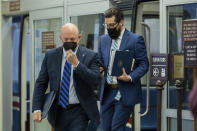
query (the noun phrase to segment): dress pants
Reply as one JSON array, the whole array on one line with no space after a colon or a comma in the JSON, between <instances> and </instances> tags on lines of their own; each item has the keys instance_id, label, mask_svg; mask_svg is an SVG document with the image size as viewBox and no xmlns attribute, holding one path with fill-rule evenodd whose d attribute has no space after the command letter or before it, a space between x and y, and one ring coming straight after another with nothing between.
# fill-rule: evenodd
<instances>
[{"instance_id":1,"label":"dress pants","mask_svg":"<svg viewBox=\"0 0 197 131\"><path fill-rule=\"evenodd\" d=\"M55 127L55 131L86 131L88 125L88 121L89 121L88 117L84 110L80 105L80 104L76 106L69 109L65 109L60 106L58 108L57 114Z\"/></svg>"},{"instance_id":2,"label":"dress pants","mask_svg":"<svg viewBox=\"0 0 197 131\"><path fill-rule=\"evenodd\" d=\"M127 106L122 103L121 99L119 100L114 99L117 93L118 89L114 89L109 86L105 86L105 91L103 103L101 106L101 117L102 127L103 131L125 131L126 127L126 124L129 119L130 115L133 110L133 106Z\"/></svg>"}]
</instances>

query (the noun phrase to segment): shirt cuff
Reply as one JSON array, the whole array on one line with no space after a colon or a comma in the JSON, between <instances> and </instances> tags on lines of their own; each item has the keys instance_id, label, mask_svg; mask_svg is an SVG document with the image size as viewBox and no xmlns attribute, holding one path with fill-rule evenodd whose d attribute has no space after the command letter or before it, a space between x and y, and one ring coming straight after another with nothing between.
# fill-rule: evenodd
<instances>
[{"instance_id":1,"label":"shirt cuff","mask_svg":"<svg viewBox=\"0 0 197 131\"><path fill-rule=\"evenodd\" d=\"M35 110L33 113L41 112L41 110Z\"/></svg>"},{"instance_id":2,"label":"shirt cuff","mask_svg":"<svg viewBox=\"0 0 197 131\"><path fill-rule=\"evenodd\" d=\"M130 80L131 83L132 81L132 79L130 75L129 74Z\"/></svg>"},{"instance_id":3,"label":"shirt cuff","mask_svg":"<svg viewBox=\"0 0 197 131\"><path fill-rule=\"evenodd\" d=\"M79 60L78 63L75 67L73 64L73 69L75 70L79 64Z\"/></svg>"}]
</instances>

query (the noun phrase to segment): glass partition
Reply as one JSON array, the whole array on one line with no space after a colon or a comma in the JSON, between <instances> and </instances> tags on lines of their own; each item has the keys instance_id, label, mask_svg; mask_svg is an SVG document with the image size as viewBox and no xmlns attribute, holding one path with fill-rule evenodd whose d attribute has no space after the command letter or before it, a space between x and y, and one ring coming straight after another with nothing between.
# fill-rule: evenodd
<instances>
[{"instance_id":1,"label":"glass partition","mask_svg":"<svg viewBox=\"0 0 197 131\"><path fill-rule=\"evenodd\" d=\"M55 48L60 46L62 45L60 40L59 37L60 33L60 29L62 25L62 18L55 18L51 19L34 20L34 25L34 49L35 47L34 54L34 68L35 74L34 76L35 80L36 80L40 71L42 62L45 55L46 50L51 48ZM42 120L42 123L35 123L34 126L34 130L37 131L41 130L46 131L52 130L51 129L51 127L48 122L47 119ZM50 89L46 90L49 91L49 90Z\"/></svg>"},{"instance_id":2,"label":"glass partition","mask_svg":"<svg viewBox=\"0 0 197 131\"><path fill-rule=\"evenodd\" d=\"M191 120L182 120L182 131L194 131L193 121ZM176 125L177 123L177 119L173 118L168 118L168 123L169 127L168 127L170 131L177 131L177 126Z\"/></svg>"},{"instance_id":3,"label":"glass partition","mask_svg":"<svg viewBox=\"0 0 197 131\"><path fill-rule=\"evenodd\" d=\"M197 19L197 4L185 4L187 5L182 5L172 6L168 7L168 51L171 57L170 58L169 67L173 66L172 65L172 55L175 53L183 53L182 38L182 21L185 20L193 19ZM192 68L185 68L184 84L183 93L183 101L182 108L184 109L188 109L187 103L187 99L188 95L191 90L193 82L193 72ZM176 99L176 90L174 85L174 81L172 78L173 74L172 68L169 68L169 75L168 94L168 107L171 108L175 109L176 107L177 100Z\"/></svg>"},{"instance_id":4,"label":"glass partition","mask_svg":"<svg viewBox=\"0 0 197 131\"><path fill-rule=\"evenodd\" d=\"M183 53L184 49L182 41L182 24L183 20L186 20L197 19L197 3L192 3L194 4L188 4L172 6L169 6L167 12L168 21L167 22L168 26L167 26L168 46L168 53L170 54L169 67L173 67L173 62L172 57L173 59L173 54L178 53ZM184 81L182 95L182 106L183 110L188 110L188 104L187 99L190 92L193 86L193 69L191 68L185 68L184 71ZM177 101L176 95L177 96L175 85L175 79L174 81L172 77L173 75L173 69L169 68L169 78L167 92L167 108L172 109L176 109ZM182 130L185 131L190 131L194 130L193 122L192 118L188 119L185 119L185 115L183 115L182 124ZM177 119L175 118L168 118L168 131L173 131L177 130Z\"/></svg>"},{"instance_id":5,"label":"glass partition","mask_svg":"<svg viewBox=\"0 0 197 131\"><path fill-rule=\"evenodd\" d=\"M76 24L78 26L79 30L82 35L82 37L80 41L80 45L81 45L88 48L93 50L97 52L98 50L98 42L101 35L103 35L105 30L103 25L104 23L104 15L102 14L92 14L90 15L76 16L72 16L71 19L71 23Z\"/></svg>"},{"instance_id":6,"label":"glass partition","mask_svg":"<svg viewBox=\"0 0 197 131\"><path fill-rule=\"evenodd\" d=\"M43 58L44 58L46 50L48 49L47 46L48 45L45 40L44 41L42 35L47 34L44 36L47 37L49 37L53 40L48 41L48 43L53 43L52 46L52 48L58 47L62 45L60 40L59 37L60 33L60 29L62 25L62 19L60 18L55 18L53 19L35 20L34 23L34 33L35 39L34 37L35 45L35 80L38 76L38 74L40 70ZM48 34L46 33L51 33L52 36L46 36ZM54 42L51 42L52 41Z\"/></svg>"}]
</instances>

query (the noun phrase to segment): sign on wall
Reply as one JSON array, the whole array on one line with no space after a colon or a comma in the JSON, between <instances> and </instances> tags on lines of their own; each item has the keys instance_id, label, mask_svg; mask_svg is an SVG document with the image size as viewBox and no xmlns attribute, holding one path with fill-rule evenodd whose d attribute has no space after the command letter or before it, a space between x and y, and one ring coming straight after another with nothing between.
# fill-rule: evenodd
<instances>
[{"instance_id":1,"label":"sign on wall","mask_svg":"<svg viewBox=\"0 0 197 131\"><path fill-rule=\"evenodd\" d=\"M197 20L185 20L184 22L183 20L182 27L182 38L184 50L184 63L185 67L197 67Z\"/></svg>"},{"instance_id":2,"label":"sign on wall","mask_svg":"<svg viewBox=\"0 0 197 131\"><path fill-rule=\"evenodd\" d=\"M176 80L183 80L184 78L184 54L173 54L173 79Z\"/></svg>"},{"instance_id":3,"label":"sign on wall","mask_svg":"<svg viewBox=\"0 0 197 131\"><path fill-rule=\"evenodd\" d=\"M168 71L168 55L166 54L152 54L150 59L151 63L151 72L150 70L151 75L151 79L154 80L160 80L165 83L167 81Z\"/></svg>"},{"instance_id":4,"label":"sign on wall","mask_svg":"<svg viewBox=\"0 0 197 131\"><path fill-rule=\"evenodd\" d=\"M47 32L42 32L42 53L45 53L47 49L56 48L56 44L54 44L54 31L49 31Z\"/></svg>"},{"instance_id":5,"label":"sign on wall","mask_svg":"<svg viewBox=\"0 0 197 131\"><path fill-rule=\"evenodd\" d=\"M9 4L9 10L12 11L16 11L20 10L20 1L18 0L16 1L11 1Z\"/></svg>"}]
</instances>

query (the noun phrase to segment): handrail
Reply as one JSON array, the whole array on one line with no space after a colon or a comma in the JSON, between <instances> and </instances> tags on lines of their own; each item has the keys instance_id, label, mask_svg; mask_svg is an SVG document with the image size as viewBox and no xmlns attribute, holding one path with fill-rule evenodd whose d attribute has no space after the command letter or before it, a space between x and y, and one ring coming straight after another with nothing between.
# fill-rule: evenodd
<instances>
[{"instance_id":1,"label":"handrail","mask_svg":"<svg viewBox=\"0 0 197 131\"><path fill-rule=\"evenodd\" d=\"M144 113L141 113L141 117L145 116L149 111L150 107L149 104L150 106L150 82L149 77L150 79L149 75L150 77L150 73L148 70L147 75L147 79L146 77L147 83L146 89L147 87L146 96L146 109ZM146 35L144 35L144 37L147 42L147 53L149 58L150 50L150 35L151 37L150 27L146 24L143 22L141 22L141 26L142 24L146 29L147 27L148 33L148 40L146 39ZM150 70L150 65L149 68Z\"/></svg>"}]
</instances>

